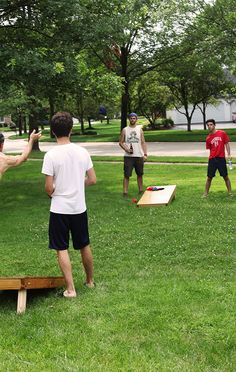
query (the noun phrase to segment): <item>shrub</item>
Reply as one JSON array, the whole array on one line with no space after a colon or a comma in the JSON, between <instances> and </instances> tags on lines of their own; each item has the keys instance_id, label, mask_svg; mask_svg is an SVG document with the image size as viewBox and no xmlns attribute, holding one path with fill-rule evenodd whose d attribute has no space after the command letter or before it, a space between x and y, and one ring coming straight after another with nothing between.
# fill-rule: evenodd
<instances>
[{"instance_id":1,"label":"shrub","mask_svg":"<svg viewBox=\"0 0 236 372\"><path fill-rule=\"evenodd\" d=\"M97 135L97 132L93 130L85 130L83 134L86 135Z\"/></svg>"},{"instance_id":2,"label":"shrub","mask_svg":"<svg viewBox=\"0 0 236 372\"><path fill-rule=\"evenodd\" d=\"M163 120L162 118L161 125L162 125L166 128L169 128L174 126L174 121L172 119L168 118L164 118Z\"/></svg>"}]
</instances>

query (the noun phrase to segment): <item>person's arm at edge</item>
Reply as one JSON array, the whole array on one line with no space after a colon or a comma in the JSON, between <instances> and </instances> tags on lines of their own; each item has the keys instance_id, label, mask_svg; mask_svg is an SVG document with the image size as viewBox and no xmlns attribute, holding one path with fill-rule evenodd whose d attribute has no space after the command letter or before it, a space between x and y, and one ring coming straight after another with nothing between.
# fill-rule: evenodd
<instances>
[{"instance_id":1,"label":"person's arm at edge","mask_svg":"<svg viewBox=\"0 0 236 372\"><path fill-rule=\"evenodd\" d=\"M91 168L88 170L87 169L85 181L85 186L88 186L96 184L96 174L94 169L93 167Z\"/></svg>"},{"instance_id":2,"label":"person's arm at edge","mask_svg":"<svg viewBox=\"0 0 236 372\"><path fill-rule=\"evenodd\" d=\"M146 161L147 157L147 147L144 136L143 130L141 128L141 144L144 154L144 161Z\"/></svg>"},{"instance_id":3,"label":"person's arm at edge","mask_svg":"<svg viewBox=\"0 0 236 372\"><path fill-rule=\"evenodd\" d=\"M47 196L51 197L54 191L53 178L53 176L47 175L45 175L45 192L49 195Z\"/></svg>"},{"instance_id":4,"label":"person's arm at edge","mask_svg":"<svg viewBox=\"0 0 236 372\"><path fill-rule=\"evenodd\" d=\"M125 136L124 131L123 129L120 135L119 144L119 145L125 152L130 154L130 150L126 144L125 143Z\"/></svg>"},{"instance_id":5,"label":"person's arm at edge","mask_svg":"<svg viewBox=\"0 0 236 372\"><path fill-rule=\"evenodd\" d=\"M8 167L14 167L19 165L27 160L30 153L31 153L33 145L34 142L40 138L41 134L41 132L37 133L35 133L35 130L31 133L29 141L22 153L21 155L13 156L7 156L6 160L7 162Z\"/></svg>"}]
</instances>

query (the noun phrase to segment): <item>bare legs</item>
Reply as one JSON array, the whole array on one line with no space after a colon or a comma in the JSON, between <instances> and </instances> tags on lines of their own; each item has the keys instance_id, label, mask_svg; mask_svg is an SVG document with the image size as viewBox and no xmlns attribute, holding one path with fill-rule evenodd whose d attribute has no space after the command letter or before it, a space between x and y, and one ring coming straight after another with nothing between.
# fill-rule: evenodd
<instances>
[{"instance_id":1,"label":"bare legs","mask_svg":"<svg viewBox=\"0 0 236 372\"><path fill-rule=\"evenodd\" d=\"M88 286L92 286L94 285L93 276L93 258L90 246L88 244L87 246L80 250L82 261L84 268L86 276L86 283Z\"/></svg>"},{"instance_id":2,"label":"bare legs","mask_svg":"<svg viewBox=\"0 0 236 372\"><path fill-rule=\"evenodd\" d=\"M139 193L143 192L143 177L141 176L137 176L137 181Z\"/></svg>"},{"instance_id":3,"label":"bare legs","mask_svg":"<svg viewBox=\"0 0 236 372\"><path fill-rule=\"evenodd\" d=\"M125 197L128 193L129 179L129 177L124 177L123 184L123 194Z\"/></svg>"},{"instance_id":4,"label":"bare legs","mask_svg":"<svg viewBox=\"0 0 236 372\"><path fill-rule=\"evenodd\" d=\"M208 177L207 178L205 187L205 191L203 195L205 197L209 196L208 195L212 180L212 178Z\"/></svg>"},{"instance_id":5,"label":"bare legs","mask_svg":"<svg viewBox=\"0 0 236 372\"><path fill-rule=\"evenodd\" d=\"M61 270L64 276L66 284L66 290L63 294L67 297L75 297L76 295L73 278L72 269L71 263L69 255L68 250L59 250L61 251L57 251L58 262ZM89 287L93 287L94 286L93 277L93 259L91 250L89 245L87 245L87 246L80 250L82 261L84 268L86 276L86 283Z\"/></svg>"},{"instance_id":6,"label":"bare legs","mask_svg":"<svg viewBox=\"0 0 236 372\"><path fill-rule=\"evenodd\" d=\"M208 197L207 196L209 192L209 190L211 186L212 178L208 177L207 178L205 187L205 191L203 195L204 197ZM225 178L224 176L224 180L227 188L228 193L231 194L232 190L231 189L231 184L230 180L228 176L226 176Z\"/></svg>"},{"instance_id":7,"label":"bare legs","mask_svg":"<svg viewBox=\"0 0 236 372\"><path fill-rule=\"evenodd\" d=\"M123 184L123 194L125 197L128 193L129 181L129 177L124 177ZM137 176L137 179L138 189L140 193L143 192L143 176Z\"/></svg>"},{"instance_id":8,"label":"bare legs","mask_svg":"<svg viewBox=\"0 0 236 372\"><path fill-rule=\"evenodd\" d=\"M224 180L229 194L231 194L232 193L231 184L230 180L228 176L227 176L223 178L225 179Z\"/></svg>"},{"instance_id":9,"label":"bare legs","mask_svg":"<svg viewBox=\"0 0 236 372\"><path fill-rule=\"evenodd\" d=\"M75 297L76 295L76 293L73 280L72 270L70 258L68 252L68 250L60 250L58 251L57 252L58 262L61 270L64 276L66 284L66 291L68 295L67 297Z\"/></svg>"}]
</instances>

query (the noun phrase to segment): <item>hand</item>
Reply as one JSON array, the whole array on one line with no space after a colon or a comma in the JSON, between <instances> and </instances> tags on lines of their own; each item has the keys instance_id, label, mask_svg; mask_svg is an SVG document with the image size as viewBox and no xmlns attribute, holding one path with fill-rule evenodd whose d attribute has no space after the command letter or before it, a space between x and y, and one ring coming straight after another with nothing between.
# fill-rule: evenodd
<instances>
[{"instance_id":1,"label":"hand","mask_svg":"<svg viewBox=\"0 0 236 372\"><path fill-rule=\"evenodd\" d=\"M41 136L41 132L40 130L37 134L35 130L34 129L30 135L30 140L34 142L38 140L39 140L39 139Z\"/></svg>"},{"instance_id":2,"label":"hand","mask_svg":"<svg viewBox=\"0 0 236 372\"><path fill-rule=\"evenodd\" d=\"M147 155L145 155L143 156L144 162L147 160Z\"/></svg>"},{"instance_id":3,"label":"hand","mask_svg":"<svg viewBox=\"0 0 236 372\"><path fill-rule=\"evenodd\" d=\"M227 156L228 160L232 160L232 156L230 155Z\"/></svg>"}]
</instances>

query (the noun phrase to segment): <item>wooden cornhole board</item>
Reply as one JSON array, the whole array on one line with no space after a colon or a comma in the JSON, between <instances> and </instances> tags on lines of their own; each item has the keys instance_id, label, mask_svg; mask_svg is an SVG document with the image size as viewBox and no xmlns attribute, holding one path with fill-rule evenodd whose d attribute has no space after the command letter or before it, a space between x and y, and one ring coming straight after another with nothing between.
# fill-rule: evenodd
<instances>
[{"instance_id":1,"label":"wooden cornhole board","mask_svg":"<svg viewBox=\"0 0 236 372\"><path fill-rule=\"evenodd\" d=\"M27 291L29 289L42 289L62 287L65 285L64 277L25 277L13 278L7 277L9 278L0 278L0 290L18 290L17 313L24 313L26 309Z\"/></svg>"},{"instance_id":2,"label":"wooden cornhole board","mask_svg":"<svg viewBox=\"0 0 236 372\"><path fill-rule=\"evenodd\" d=\"M161 190L153 191L146 190L140 199L137 204L138 207L156 207L164 205L168 206L175 197L176 189L176 185L168 185L166 186L157 186L161 188L163 187L165 189Z\"/></svg>"}]
</instances>

